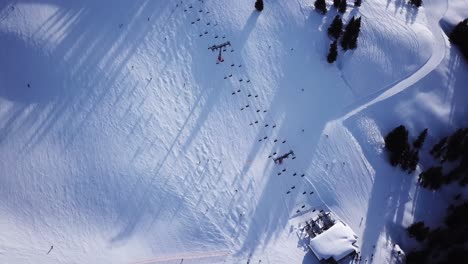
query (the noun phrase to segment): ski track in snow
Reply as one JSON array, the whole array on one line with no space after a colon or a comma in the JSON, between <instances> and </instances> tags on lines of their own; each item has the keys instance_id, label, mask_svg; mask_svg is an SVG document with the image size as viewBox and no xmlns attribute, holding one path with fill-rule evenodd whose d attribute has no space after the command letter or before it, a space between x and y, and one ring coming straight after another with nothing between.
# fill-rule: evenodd
<instances>
[{"instance_id":1,"label":"ski track in snow","mask_svg":"<svg viewBox=\"0 0 468 264\"><path fill-rule=\"evenodd\" d=\"M429 26L431 27L431 31L434 35L436 39L433 43L432 50L432 54L428 61L417 70L409 75L409 76L391 85L386 89L381 89L385 92L378 91L364 98L363 102L357 103L357 107L347 113L342 117L338 119L338 122L342 122L369 107L399 93L417 82L423 78L437 67L443 59L445 55L445 42L444 34L438 23L443 17L447 9L447 2L445 1L437 3L433 0L425 1L425 5L434 5L433 10L438 10L438 13L433 15L437 21L429 20ZM445 6L441 9L442 4Z\"/></svg>"}]
</instances>

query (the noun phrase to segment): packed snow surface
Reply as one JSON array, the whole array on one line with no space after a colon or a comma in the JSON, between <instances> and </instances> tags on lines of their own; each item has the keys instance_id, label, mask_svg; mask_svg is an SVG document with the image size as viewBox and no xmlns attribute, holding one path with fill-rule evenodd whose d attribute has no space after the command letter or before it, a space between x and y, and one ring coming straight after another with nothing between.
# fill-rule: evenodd
<instances>
[{"instance_id":1,"label":"packed snow surface","mask_svg":"<svg viewBox=\"0 0 468 264\"><path fill-rule=\"evenodd\" d=\"M357 240L357 236L350 228L339 221L331 227L322 233L310 240L310 247L319 260L326 260L331 257L336 260L340 260L353 252L358 252L358 248L354 244Z\"/></svg>"},{"instance_id":2,"label":"packed snow surface","mask_svg":"<svg viewBox=\"0 0 468 264\"><path fill-rule=\"evenodd\" d=\"M180 1L124 0L2 0L0 7L0 263L16 264L191 263L319 263L308 247L308 239L296 236L314 212L323 209L334 211L355 232L362 259L378 263L392 263L399 260L394 248L410 249L413 245L403 229L417 219L434 226L441 222L450 193L433 193L419 187L414 176L431 164L430 157L423 157L417 171L412 176L388 165L382 137L397 125L406 124L412 137L428 126L429 134L424 150L441 137L467 124L466 85L468 79L466 62L449 42L441 27L441 19L468 6L465 0L425 0L423 7L416 9L399 0L367 0L357 9L350 3L342 18L345 24L354 16L362 16L362 27L357 50L339 52L337 63L327 64L326 57L331 40L327 35L327 28L337 13L328 0L329 13L323 15L316 13L310 0L266 1L263 12L255 11L251 0L184 0ZM228 41L232 44L222 51L223 62L216 64L218 53L207 48ZM291 151L295 152L279 165L272 160Z\"/></svg>"}]
</instances>

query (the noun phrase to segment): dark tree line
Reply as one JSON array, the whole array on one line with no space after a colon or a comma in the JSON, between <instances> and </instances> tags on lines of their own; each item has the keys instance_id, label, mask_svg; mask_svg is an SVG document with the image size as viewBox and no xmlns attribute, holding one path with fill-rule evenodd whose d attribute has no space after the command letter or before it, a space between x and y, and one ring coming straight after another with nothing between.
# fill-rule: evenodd
<instances>
[{"instance_id":1,"label":"dark tree line","mask_svg":"<svg viewBox=\"0 0 468 264\"><path fill-rule=\"evenodd\" d=\"M462 53L465 57L467 60L468 58L468 18L464 20L460 22L459 22L452 32L449 37L450 41L456 45L460 48Z\"/></svg>"},{"instance_id":2,"label":"dark tree line","mask_svg":"<svg viewBox=\"0 0 468 264\"><path fill-rule=\"evenodd\" d=\"M409 144L408 137L408 131L402 124L400 126L391 131L385 138L385 147L389 154L390 158L390 162L392 166L400 166L404 170L410 173L415 170L419 161L419 151L424 143L425 139L427 135L427 129L423 130L418 137L413 143L413 147Z\"/></svg>"},{"instance_id":3,"label":"dark tree line","mask_svg":"<svg viewBox=\"0 0 468 264\"><path fill-rule=\"evenodd\" d=\"M409 235L422 243L422 248L416 251L411 252L406 256L406 264L425 264L429 263L440 264L465 263L468 258L468 250L466 246L468 242L468 202L465 202L457 206L451 206L448 208L446 216L444 220L444 226L431 230L425 226L423 222L418 222L413 224L409 227L407 229Z\"/></svg>"}]
</instances>

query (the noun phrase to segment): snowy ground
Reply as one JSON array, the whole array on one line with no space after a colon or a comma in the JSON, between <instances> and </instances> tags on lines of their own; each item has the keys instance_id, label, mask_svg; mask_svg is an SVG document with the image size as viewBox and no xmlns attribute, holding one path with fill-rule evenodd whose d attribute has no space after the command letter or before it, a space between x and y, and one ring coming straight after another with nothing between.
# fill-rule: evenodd
<instances>
[{"instance_id":1,"label":"snowy ground","mask_svg":"<svg viewBox=\"0 0 468 264\"><path fill-rule=\"evenodd\" d=\"M440 25L455 13L462 17L468 5L464 0L450 1L426 0L423 8L416 10L399 0L367 0L358 10L349 5L344 21L355 15L362 15L363 23L358 49L339 54L337 63L331 66L324 60L330 43L325 31L337 12L333 10L323 17L314 11L312 1L266 1L263 13L254 12L252 1L148 1L115 1L4 0L0 5L0 181L0 263L182 263L264 263L318 263L295 233L315 209L330 208L357 233L363 259L376 263L397 263L392 247L395 242L407 250L413 246L403 229L415 219L422 219L433 226L439 223L452 194L428 192L415 184L416 178L390 166L382 149L384 135L397 125L404 123L414 136L428 126L430 131L425 150L440 137L467 123L464 84L468 81L467 64L456 48L452 48ZM229 40L232 45L223 54L225 61L216 65L216 55L207 47ZM269 155L280 155L293 150L297 158L276 166ZM430 157L422 157L421 166L416 173L431 163Z\"/></svg>"}]
</instances>

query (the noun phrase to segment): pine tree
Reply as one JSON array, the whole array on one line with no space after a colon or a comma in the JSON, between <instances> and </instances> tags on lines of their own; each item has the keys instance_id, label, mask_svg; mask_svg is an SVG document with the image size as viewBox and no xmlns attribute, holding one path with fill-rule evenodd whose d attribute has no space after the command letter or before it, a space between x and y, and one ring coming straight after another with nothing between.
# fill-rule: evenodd
<instances>
[{"instance_id":1,"label":"pine tree","mask_svg":"<svg viewBox=\"0 0 468 264\"><path fill-rule=\"evenodd\" d=\"M409 148L408 145L408 132L406 128L401 124L400 126L391 131L385 138L385 147L390 153L390 161L393 167L400 164L403 156L405 155Z\"/></svg>"},{"instance_id":2,"label":"pine tree","mask_svg":"<svg viewBox=\"0 0 468 264\"><path fill-rule=\"evenodd\" d=\"M262 11L264 7L263 2L263 0L258 0L255 2L255 6L256 10L261 11Z\"/></svg>"},{"instance_id":3,"label":"pine tree","mask_svg":"<svg viewBox=\"0 0 468 264\"><path fill-rule=\"evenodd\" d=\"M458 46L461 50L466 59L468 59L468 18L458 23L456 27L454 28L449 37L451 42Z\"/></svg>"},{"instance_id":4,"label":"pine tree","mask_svg":"<svg viewBox=\"0 0 468 264\"><path fill-rule=\"evenodd\" d=\"M329 28L328 29L328 35L336 39L338 39L342 33L343 23L339 15L336 15Z\"/></svg>"},{"instance_id":5,"label":"pine tree","mask_svg":"<svg viewBox=\"0 0 468 264\"><path fill-rule=\"evenodd\" d=\"M349 42L348 48L352 49L356 49L357 47L357 41L359 36L361 23L361 17L360 17L356 19L352 26L350 34L351 34Z\"/></svg>"},{"instance_id":6,"label":"pine tree","mask_svg":"<svg viewBox=\"0 0 468 264\"><path fill-rule=\"evenodd\" d=\"M414 151L414 150L410 152L409 166L408 171L409 169L408 173L411 173L415 171L417 166L419 162L419 155L418 151Z\"/></svg>"},{"instance_id":7,"label":"pine tree","mask_svg":"<svg viewBox=\"0 0 468 264\"><path fill-rule=\"evenodd\" d=\"M421 221L419 222L414 223L406 229L410 237L414 237L417 241L421 242L425 240L429 233L429 228L425 226L424 222Z\"/></svg>"},{"instance_id":8,"label":"pine tree","mask_svg":"<svg viewBox=\"0 0 468 264\"><path fill-rule=\"evenodd\" d=\"M442 171L442 167L438 166L440 167L432 167L427 170L423 172L419 175L419 182L420 180L422 186L426 188L428 188L432 190L436 190L440 188L444 182L444 179Z\"/></svg>"},{"instance_id":9,"label":"pine tree","mask_svg":"<svg viewBox=\"0 0 468 264\"><path fill-rule=\"evenodd\" d=\"M329 54L327 56L327 61L330 63L334 63L332 62L336 61L338 55L337 46L337 41L335 40L330 46L329 50Z\"/></svg>"},{"instance_id":10,"label":"pine tree","mask_svg":"<svg viewBox=\"0 0 468 264\"><path fill-rule=\"evenodd\" d=\"M426 128L420 133L418 137L413 143L413 147L418 150L421 149L422 145L423 145L427 135L428 131L428 129Z\"/></svg>"},{"instance_id":11,"label":"pine tree","mask_svg":"<svg viewBox=\"0 0 468 264\"><path fill-rule=\"evenodd\" d=\"M339 6L341 2L341 0L333 0L333 6L338 9Z\"/></svg>"},{"instance_id":12,"label":"pine tree","mask_svg":"<svg viewBox=\"0 0 468 264\"><path fill-rule=\"evenodd\" d=\"M442 155L446 147L446 142L447 144L448 137L443 137L438 143L434 145L430 152L430 153L434 158L439 159Z\"/></svg>"},{"instance_id":13,"label":"pine tree","mask_svg":"<svg viewBox=\"0 0 468 264\"><path fill-rule=\"evenodd\" d=\"M327 13L326 4L325 0L316 0L314 4L316 10L322 11L320 12L323 14Z\"/></svg>"},{"instance_id":14,"label":"pine tree","mask_svg":"<svg viewBox=\"0 0 468 264\"><path fill-rule=\"evenodd\" d=\"M411 150L410 150L408 145L406 145L404 150L401 154L399 164L400 164L402 169L405 171L409 170L410 166L411 156Z\"/></svg>"},{"instance_id":15,"label":"pine tree","mask_svg":"<svg viewBox=\"0 0 468 264\"><path fill-rule=\"evenodd\" d=\"M345 0L341 0L341 1L338 7L338 11L343 14L346 12L347 5L347 1Z\"/></svg>"},{"instance_id":16,"label":"pine tree","mask_svg":"<svg viewBox=\"0 0 468 264\"><path fill-rule=\"evenodd\" d=\"M422 4L422 0L409 0L409 3L417 7L420 7Z\"/></svg>"},{"instance_id":17,"label":"pine tree","mask_svg":"<svg viewBox=\"0 0 468 264\"><path fill-rule=\"evenodd\" d=\"M464 151L463 151L466 145L468 145L468 128L463 128L465 129L459 129L448 138L446 151L443 160L454 161L461 157Z\"/></svg>"},{"instance_id":18,"label":"pine tree","mask_svg":"<svg viewBox=\"0 0 468 264\"><path fill-rule=\"evenodd\" d=\"M345 29L343 37L341 43L342 48L345 50L347 50L349 45L350 40L351 42L352 32L353 31L352 28L354 27L355 21L355 17L353 16L346 26Z\"/></svg>"},{"instance_id":19,"label":"pine tree","mask_svg":"<svg viewBox=\"0 0 468 264\"><path fill-rule=\"evenodd\" d=\"M360 7L362 3L362 0L355 0L354 5L356 7Z\"/></svg>"}]
</instances>

